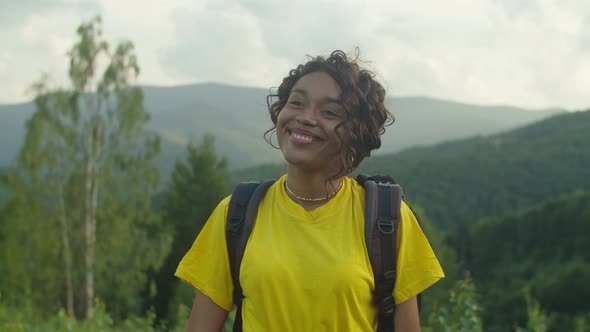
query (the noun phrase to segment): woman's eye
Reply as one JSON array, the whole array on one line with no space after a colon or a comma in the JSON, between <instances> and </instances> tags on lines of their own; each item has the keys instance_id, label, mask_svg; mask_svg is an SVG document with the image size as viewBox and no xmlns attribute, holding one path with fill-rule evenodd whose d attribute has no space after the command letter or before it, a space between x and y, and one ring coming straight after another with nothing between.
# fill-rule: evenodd
<instances>
[{"instance_id":1,"label":"woman's eye","mask_svg":"<svg viewBox=\"0 0 590 332\"><path fill-rule=\"evenodd\" d=\"M325 110L321 112L326 116L331 117L339 117L339 114L337 112L330 110Z\"/></svg>"},{"instance_id":2,"label":"woman's eye","mask_svg":"<svg viewBox=\"0 0 590 332\"><path fill-rule=\"evenodd\" d=\"M302 106L303 104L302 102L294 100L295 101L291 101L288 103L294 106Z\"/></svg>"}]
</instances>

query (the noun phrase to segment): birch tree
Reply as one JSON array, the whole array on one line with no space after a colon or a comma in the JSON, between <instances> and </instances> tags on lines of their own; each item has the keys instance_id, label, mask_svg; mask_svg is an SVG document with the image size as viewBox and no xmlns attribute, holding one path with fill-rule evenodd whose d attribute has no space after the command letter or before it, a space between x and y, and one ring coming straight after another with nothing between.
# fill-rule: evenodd
<instances>
[{"instance_id":1,"label":"birch tree","mask_svg":"<svg viewBox=\"0 0 590 332\"><path fill-rule=\"evenodd\" d=\"M143 105L143 92L135 83L140 71L133 44L126 40L112 48L103 35L100 16L80 25L77 31L78 40L68 53L70 87L66 89L52 89L45 78L33 85L32 91L35 96L36 111L27 124L25 143L20 154L20 165L30 171L31 177L43 190L37 191L48 197L45 201L61 228L60 237L63 256L65 296L69 313L74 314L74 299L83 299L86 317L92 317L97 288L97 274L101 276L99 288L118 310L125 310L124 306L133 306L134 296L128 292L143 288L142 274L145 269L158 267L169 248L169 236L156 230L161 222L151 209L151 197L159 182L159 174L154 161L159 153L159 137L145 130L149 117ZM118 281L125 281L126 285L113 285ZM80 260L79 264L72 264L76 257ZM74 276L79 276L80 282L73 280ZM115 286L123 288L113 292Z\"/></svg>"}]
</instances>

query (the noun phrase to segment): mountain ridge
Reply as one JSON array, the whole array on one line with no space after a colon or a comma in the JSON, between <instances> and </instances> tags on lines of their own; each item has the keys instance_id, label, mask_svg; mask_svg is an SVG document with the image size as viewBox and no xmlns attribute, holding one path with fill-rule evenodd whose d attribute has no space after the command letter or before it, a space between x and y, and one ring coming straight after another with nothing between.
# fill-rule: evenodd
<instances>
[{"instance_id":1,"label":"mountain ridge","mask_svg":"<svg viewBox=\"0 0 590 332\"><path fill-rule=\"evenodd\" d=\"M199 142L206 133L214 136L218 152L228 157L230 168L237 169L270 162L279 162L282 158L279 152L269 147L263 138L264 132L272 127L265 100L270 90L259 88L234 86L215 83L199 83L168 87L148 85L141 87L144 91L144 105L152 117L146 128L162 135L162 155L158 163L165 174L170 172L175 158L182 156L187 141ZM532 111L516 107L494 106L481 106L426 97L391 97L386 101L396 118L396 123L387 129L383 137L383 148L377 153L381 154L400 151L410 146L423 146L459 138L494 133L538 120L565 110L553 109ZM24 124L35 108L32 102L26 103L0 105L0 167L5 167L15 163L16 154L24 139Z\"/></svg>"}]
</instances>

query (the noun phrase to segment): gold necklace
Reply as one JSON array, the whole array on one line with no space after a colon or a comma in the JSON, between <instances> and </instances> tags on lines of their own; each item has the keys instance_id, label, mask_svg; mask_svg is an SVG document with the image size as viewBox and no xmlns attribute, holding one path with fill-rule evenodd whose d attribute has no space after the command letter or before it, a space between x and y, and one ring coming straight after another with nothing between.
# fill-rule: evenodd
<instances>
[{"instance_id":1,"label":"gold necklace","mask_svg":"<svg viewBox=\"0 0 590 332\"><path fill-rule=\"evenodd\" d=\"M327 200L337 194L341 188L343 184L343 180L341 180L337 189L331 193L324 197L315 198L311 198L301 197L297 195L289 188L287 180L285 182L285 187L289 194L290 194L299 200L309 202L317 202Z\"/></svg>"}]
</instances>

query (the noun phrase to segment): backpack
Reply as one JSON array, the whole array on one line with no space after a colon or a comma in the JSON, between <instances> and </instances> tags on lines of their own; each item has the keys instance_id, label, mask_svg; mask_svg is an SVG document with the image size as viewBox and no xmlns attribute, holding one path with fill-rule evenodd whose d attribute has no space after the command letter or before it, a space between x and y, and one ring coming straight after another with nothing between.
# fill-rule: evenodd
<instances>
[{"instance_id":1,"label":"backpack","mask_svg":"<svg viewBox=\"0 0 590 332\"><path fill-rule=\"evenodd\" d=\"M371 266L375 277L374 303L379 307L377 332L393 332L393 319L395 311L395 303L392 294L395 285L397 253L397 232L400 215L401 202L403 198L402 188L390 176L368 176L360 174L356 177L356 181L365 188L365 239ZM241 306L244 297L239 278L240 267L248 239L252 231L259 205L267 190L276 180L267 180L262 182L242 182L233 190L228 209L226 232L226 238L232 281L234 286L233 301L237 308L234 323L233 332L242 332L242 323ZM418 297L420 309L420 294Z\"/></svg>"}]
</instances>

